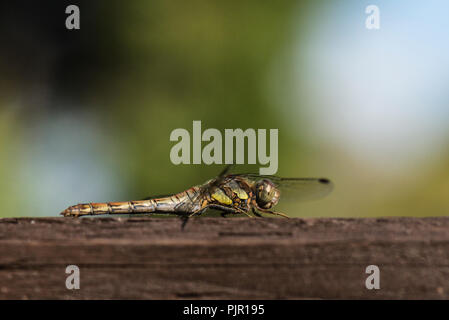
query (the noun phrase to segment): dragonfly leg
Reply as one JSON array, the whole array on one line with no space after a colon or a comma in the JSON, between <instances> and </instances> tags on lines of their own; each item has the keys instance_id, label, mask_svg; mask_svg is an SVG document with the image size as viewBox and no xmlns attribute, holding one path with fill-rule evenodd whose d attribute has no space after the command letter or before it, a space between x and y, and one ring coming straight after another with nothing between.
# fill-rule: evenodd
<instances>
[{"instance_id":1,"label":"dragonfly leg","mask_svg":"<svg viewBox=\"0 0 449 320\"><path fill-rule=\"evenodd\" d=\"M189 217L187 216L182 216L181 219L182 223L181 226L181 230L183 231L189 219Z\"/></svg>"},{"instance_id":2,"label":"dragonfly leg","mask_svg":"<svg viewBox=\"0 0 449 320\"><path fill-rule=\"evenodd\" d=\"M231 213L232 212L224 211L223 211L219 214L224 218L227 218L225 217Z\"/></svg>"},{"instance_id":3,"label":"dragonfly leg","mask_svg":"<svg viewBox=\"0 0 449 320\"><path fill-rule=\"evenodd\" d=\"M223 212L230 213L239 213L246 214L248 217L253 218L255 218L252 216L247 212L239 208L232 208L215 204L211 205L209 205L209 208L213 209L222 210Z\"/></svg>"},{"instance_id":4,"label":"dragonfly leg","mask_svg":"<svg viewBox=\"0 0 449 320\"><path fill-rule=\"evenodd\" d=\"M291 218L284 213L280 212L279 212L268 210L264 211L266 210L262 211L263 212L273 214L277 216L279 216L289 219Z\"/></svg>"},{"instance_id":5,"label":"dragonfly leg","mask_svg":"<svg viewBox=\"0 0 449 320\"><path fill-rule=\"evenodd\" d=\"M252 208L252 211L255 216L260 217L264 217L258 212L257 212L255 208Z\"/></svg>"},{"instance_id":6,"label":"dragonfly leg","mask_svg":"<svg viewBox=\"0 0 449 320\"><path fill-rule=\"evenodd\" d=\"M236 210L234 211L223 211L219 214L224 218L225 218L229 215L233 213L240 213ZM247 214L246 212L243 213ZM251 216L250 216L251 218L253 217Z\"/></svg>"},{"instance_id":7,"label":"dragonfly leg","mask_svg":"<svg viewBox=\"0 0 449 320\"><path fill-rule=\"evenodd\" d=\"M250 218L254 218L254 216L252 216L246 211L239 209L238 208L237 212L245 214Z\"/></svg>"},{"instance_id":8,"label":"dragonfly leg","mask_svg":"<svg viewBox=\"0 0 449 320\"><path fill-rule=\"evenodd\" d=\"M283 213L269 210L262 209L258 208L258 210L264 213L268 213L270 214L282 216L282 217L290 219L290 217Z\"/></svg>"},{"instance_id":9,"label":"dragonfly leg","mask_svg":"<svg viewBox=\"0 0 449 320\"><path fill-rule=\"evenodd\" d=\"M272 211L267 209L263 209L259 207L256 201L254 201L252 202L253 208L253 212L256 212L257 210L263 213L267 213L275 215L278 215L286 218L290 218L290 217L283 213L279 212Z\"/></svg>"},{"instance_id":10,"label":"dragonfly leg","mask_svg":"<svg viewBox=\"0 0 449 320\"><path fill-rule=\"evenodd\" d=\"M196 215L199 215L207 209L207 207L206 207L199 209L195 211L188 216L188 218L190 218Z\"/></svg>"},{"instance_id":11,"label":"dragonfly leg","mask_svg":"<svg viewBox=\"0 0 449 320\"><path fill-rule=\"evenodd\" d=\"M207 201L203 201L201 204L200 208L191 213L188 217L188 218L192 217L196 215L199 215L203 212L208 208L208 205Z\"/></svg>"}]
</instances>

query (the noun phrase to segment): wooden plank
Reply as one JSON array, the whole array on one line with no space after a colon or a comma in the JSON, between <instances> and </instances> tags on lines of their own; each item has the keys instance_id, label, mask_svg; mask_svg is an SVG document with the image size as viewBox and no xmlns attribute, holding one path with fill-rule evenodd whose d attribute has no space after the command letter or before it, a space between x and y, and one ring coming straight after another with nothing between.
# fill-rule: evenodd
<instances>
[{"instance_id":1,"label":"wooden plank","mask_svg":"<svg viewBox=\"0 0 449 320\"><path fill-rule=\"evenodd\" d=\"M39 218L0 219L0 299L260 299L412 299L419 298L430 299L449 298L449 218L340 219L214 218L202 217L191 219L183 231L179 218L138 217L134 218L97 218L93 219ZM66 275L65 268L69 265L77 265L81 270L80 290L68 290L65 285ZM377 265L380 269L380 290L368 290L365 286L366 275L365 270L368 265Z\"/></svg>"}]
</instances>

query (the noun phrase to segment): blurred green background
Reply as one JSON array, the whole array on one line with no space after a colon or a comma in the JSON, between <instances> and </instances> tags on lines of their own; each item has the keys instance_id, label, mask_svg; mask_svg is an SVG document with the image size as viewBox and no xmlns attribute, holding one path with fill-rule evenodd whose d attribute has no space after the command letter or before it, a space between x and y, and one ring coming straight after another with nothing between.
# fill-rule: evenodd
<instances>
[{"instance_id":1,"label":"blurred green background","mask_svg":"<svg viewBox=\"0 0 449 320\"><path fill-rule=\"evenodd\" d=\"M208 180L223 169L218 165L173 165L168 155L174 143L169 141L170 132L177 127L192 130L192 120L201 120L204 128L279 128L279 175L291 177L328 177L336 183L334 193L319 202L280 204L279 209L293 216L316 217L417 216L438 216L449 214L449 22L446 16L449 8L448 1L363 1L359 0L327 1L110 1L4 1L0 6L0 188L1 216L55 216L67 206L78 203L140 199L153 194L173 193ZM65 29L65 7L76 3L81 9L81 30ZM365 29L366 8L370 3L380 7L380 30ZM252 168L242 166L236 171L246 171Z\"/></svg>"}]
</instances>

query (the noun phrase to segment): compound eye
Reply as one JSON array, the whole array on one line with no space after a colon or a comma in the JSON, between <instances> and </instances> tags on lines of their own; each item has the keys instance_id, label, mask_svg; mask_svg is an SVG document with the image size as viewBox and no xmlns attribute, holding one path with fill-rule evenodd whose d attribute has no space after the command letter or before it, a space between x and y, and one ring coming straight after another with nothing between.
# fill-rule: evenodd
<instances>
[{"instance_id":1,"label":"compound eye","mask_svg":"<svg viewBox=\"0 0 449 320\"><path fill-rule=\"evenodd\" d=\"M260 208L267 209L271 208L273 205L272 201L273 199L274 193L274 189L272 185L269 181L265 180L261 180L257 188L257 203Z\"/></svg>"}]
</instances>

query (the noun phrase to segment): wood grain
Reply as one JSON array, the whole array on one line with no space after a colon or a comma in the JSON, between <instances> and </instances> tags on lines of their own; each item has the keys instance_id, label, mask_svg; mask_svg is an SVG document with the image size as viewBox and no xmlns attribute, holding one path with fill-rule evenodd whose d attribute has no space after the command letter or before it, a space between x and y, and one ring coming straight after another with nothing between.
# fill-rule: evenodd
<instances>
[{"instance_id":1,"label":"wood grain","mask_svg":"<svg viewBox=\"0 0 449 320\"><path fill-rule=\"evenodd\" d=\"M449 299L449 218L325 219L229 218L193 218L181 231L181 221L176 218L141 217L137 218L34 218L0 219L0 299L387 299ZM81 272L81 287L78 291L65 289L66 265L78 265ZM377 265L380 269L380 290L367 290L365 286L366 275L365 268L369 265Z\"/></svg>"}]
</instances>

